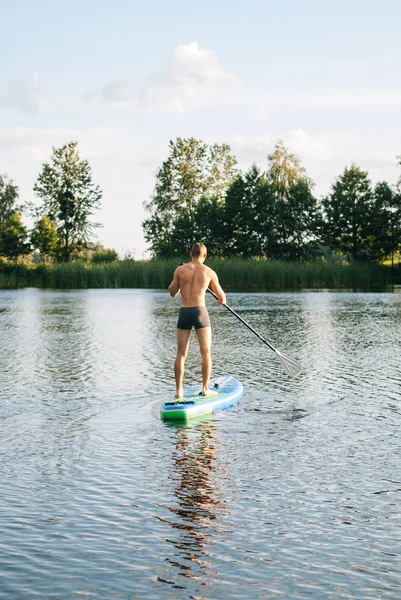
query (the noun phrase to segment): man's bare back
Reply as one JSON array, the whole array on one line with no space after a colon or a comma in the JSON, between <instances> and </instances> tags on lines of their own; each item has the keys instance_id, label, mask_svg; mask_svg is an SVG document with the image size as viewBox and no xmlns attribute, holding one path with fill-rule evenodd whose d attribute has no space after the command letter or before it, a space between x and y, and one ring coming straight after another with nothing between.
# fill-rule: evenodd
<instances>
[{"instance_id":1,"label":"man's bare back","mask_svg":"<svg viewBox=\"0 0 401 600\"><path fill-rule=\"evenodd\" d=\"M181 292L181 307L204 306L205 304L205 292L211 281L213 274L211 269L205 265L193 263L190 263L179 266L177 275Z\"/></svg>"},{"instance_id":2,"label":"man's bare back","mask_svg":"<svg viewBox=\"0 0 401 600\"><path fill-rule=\"evenodd\" d=\"M209 284L215 292L220 303L226 303L225 295L219 283L217 274L211 269L195 259L192 262L181 265L176 269L173 280L169 287L170 296L174 297L181 291L181 307L205 306L205 294Z\"/></svg>"}]
</instances>

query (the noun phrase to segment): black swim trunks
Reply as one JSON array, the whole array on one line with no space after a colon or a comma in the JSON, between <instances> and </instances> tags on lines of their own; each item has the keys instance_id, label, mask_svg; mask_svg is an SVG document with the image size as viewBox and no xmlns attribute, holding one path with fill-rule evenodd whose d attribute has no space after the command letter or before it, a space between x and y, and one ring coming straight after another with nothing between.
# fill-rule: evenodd
<instances>
[{"instance_id":1,"label":"black swim trunks","mask_svg":"<svg viewBox=\"0 0 401 600\"><path fill-rule=\"evenodd\" d=\"M181 307L179 312L179 316L177 324L178 329L190 330L193 328L198 329L210 326L210 321L208 312L205 306L194 306L192 307Z\"/></svg>"}]
</instances>

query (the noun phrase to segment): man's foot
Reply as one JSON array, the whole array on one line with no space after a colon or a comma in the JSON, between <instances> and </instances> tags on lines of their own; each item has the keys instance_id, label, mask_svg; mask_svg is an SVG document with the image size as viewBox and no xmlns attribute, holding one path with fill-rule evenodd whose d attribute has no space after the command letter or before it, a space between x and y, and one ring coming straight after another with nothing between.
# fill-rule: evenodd
<instances>
[{"instance_id":1,"label":"man's foot","mask_svg":"<svg viewBox=\"0 0 401 600\"><path fill-rule=\"evenodd\" d=\"M175 395L174 397L178 399L183 399L184 397L184 393L182 388L181 390L177 390Z\"/></svg>"},{"instance_id":2,"label":"man's foot","mask_svg":"<svg viewBox=\"0 0 401 600\"><path fill-rule=\"evenodd\" d=\"M218 393L216 390L212 390L207 388L202 390L201 395L205 397L213 397L218 395Z\"/></svg>"}]
</instances>

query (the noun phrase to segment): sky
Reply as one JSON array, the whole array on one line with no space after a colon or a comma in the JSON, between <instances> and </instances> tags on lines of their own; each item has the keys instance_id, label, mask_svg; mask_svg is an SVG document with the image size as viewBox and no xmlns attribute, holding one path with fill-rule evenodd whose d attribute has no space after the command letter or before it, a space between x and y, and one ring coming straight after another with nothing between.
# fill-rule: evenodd
<instances>
[{"instance_id":1,"label":"sky","mask_svg":"<svg viewBox=\"0 0 401 600\"><path fill-rule=\"evenodd\" d=\"M401 0L285 0L234 0L170 1L105 0L15 0L1 4L0 66L0 173L8 175L19 187L21 202L36 201L32 188L44 163L50 160L52 149L72 140L78 142L82 157L90 162L94 181L103 191L102 207L94 219L104 225L97 232L97 240L123 255L128 251L138 259L148 256L141 225L145 215L143 204L152 196L157 170L168 155L168 143L178 137L194 137L208 143L228 143L243 170L255 163L265 169L267 156L280 137L291 152L299 154L319 197L327 193L335 179L353 162L368 171L373 182L385 180L394 185L401 174L396 157L401 151Z\"/></svg>"}]
</instances>

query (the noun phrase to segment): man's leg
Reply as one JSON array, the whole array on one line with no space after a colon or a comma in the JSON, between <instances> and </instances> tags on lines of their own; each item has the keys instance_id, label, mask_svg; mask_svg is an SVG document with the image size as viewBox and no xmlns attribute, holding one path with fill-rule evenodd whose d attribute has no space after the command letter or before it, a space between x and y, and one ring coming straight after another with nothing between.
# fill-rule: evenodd
<instances>
[{"instance_id":1,"label":"man's leg","mask_svg":"<svg viewBox=\"0 0 401 600\"><path fill-rule=\"evenodd\" d=\"M176 398L183 398L183 387L184 367L188 349L191 332L191 330L177 329L177 353L174 366L176 386Z\"/></svg>"},{"instance_id":2,"label":"man's leg","mask_svg":"<svg viewBox=\"0 0 401 600\"><path fill-rule=\"evenodd\" d=\"M195 329L199 345L202 361L202 395L207 395L209 388L209 383L211 375L212 366L211 355L211 327L205 327Z\"/></svg>"}]
</instances>

